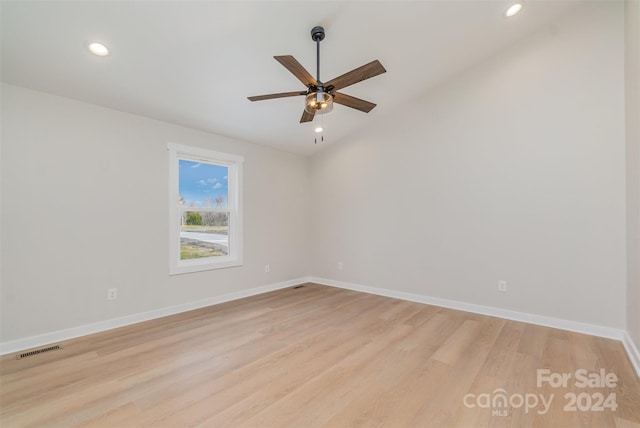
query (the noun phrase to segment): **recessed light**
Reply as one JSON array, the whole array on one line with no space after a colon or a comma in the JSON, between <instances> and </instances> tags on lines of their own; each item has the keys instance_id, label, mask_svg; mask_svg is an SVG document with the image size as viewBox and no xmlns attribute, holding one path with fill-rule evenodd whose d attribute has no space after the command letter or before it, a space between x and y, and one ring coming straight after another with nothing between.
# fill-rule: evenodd
<instances>
[{"instance_id":1,"label":"recessed light","mask_svg":"<svg viewBox=\"0 0 640 428\"><path fill-rule=\"evenodd\" d=\"M100 43L94 42L95 43L91 43L88 47L90 51L94 54L98 56L105 56L109 54L109 50L108 49L105 45Z\"/></svg>"},{"instance_id":2,"label":"recessed light","mask_svg":"<svg viewBox=\"0 0 640 428\"><path fill-rule=\"evenodd\" d=\"M522 4L520 3L516 3L511 6L508 9L505 13L505 14L507 17L511 17L517 14L522 8Z\"/></svg>"},{"instance_id":3,"label":"recessed light","mask_svg":"<svg viewBox=\"0 0 640 428\"><path fill-rule=\"evenodd\" d=\"M321 127L317 127L316 129L315 127L315 132L318 133L322 132L323 130L323 128Z\"/></svg>"}]
</instances>

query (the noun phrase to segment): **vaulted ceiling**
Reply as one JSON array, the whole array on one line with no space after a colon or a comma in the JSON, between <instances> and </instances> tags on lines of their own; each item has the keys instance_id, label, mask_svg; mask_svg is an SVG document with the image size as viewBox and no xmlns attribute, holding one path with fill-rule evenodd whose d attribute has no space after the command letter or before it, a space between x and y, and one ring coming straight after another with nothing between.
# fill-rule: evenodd
<instances>
[{"instance_id":1,"label":"vaulted ceiling","mask_svg":"<svg viewBox=\"0 0 640 428\"><path fill-rule=\"evenodd\" d=\"M462 70L552 25L554 20L578 7L579 1L527 1L521 13L509 19L503 16L511 1L255 1L70 1L1 1L1 79L5 82L198 129L308 155L340 141L392 113ZM304 103L303 96L250 103L246 96L306 89L299 81L272 57L276 55L292 55L315 76L316 50L309 31L316 25L324 25L327 35L321 46L321 76L325 81L378 58L388 72L342 90L347 94L379 104L369 115L337 104L332 112L306 124L298 124ZM94 57L86 48L94 40L109 46L110 56ZM314 145L314 128L317 121L324 120L325 142Z\"/></svg>"}]
</instances>

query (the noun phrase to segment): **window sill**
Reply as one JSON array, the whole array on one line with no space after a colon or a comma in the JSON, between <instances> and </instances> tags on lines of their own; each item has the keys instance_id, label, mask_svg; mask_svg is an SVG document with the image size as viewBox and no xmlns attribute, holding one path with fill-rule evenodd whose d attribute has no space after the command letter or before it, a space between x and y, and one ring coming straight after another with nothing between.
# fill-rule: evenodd
<instances>
[{"instance_id":1,"label":"window sill","mask_svg":"<svg viewBox=\"0 0 640 428\"><path fill-rule=\"evenodd\" d=\"M224 257L223 260L217 260L213 262L209 260L197 259L193 260L181 261L176 265L170 266L169 275L175 275L221 269L241 266L243 265L242 260L235 258Z\"/></svg>"}]
</instances>

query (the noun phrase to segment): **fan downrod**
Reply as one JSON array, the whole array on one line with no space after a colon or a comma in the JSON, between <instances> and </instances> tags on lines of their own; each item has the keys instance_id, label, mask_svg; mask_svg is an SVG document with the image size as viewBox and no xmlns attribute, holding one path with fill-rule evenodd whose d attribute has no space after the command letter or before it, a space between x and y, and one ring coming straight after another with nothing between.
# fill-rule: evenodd
<instances>
[{"instance_id":1,"label":"fan downrod","mask_svg":"<svg viewBox=\"0 0 640 428\"><path fill-rule=\"evenodd\" d=\"M318 42L324 40L325 36L325 31L323 27L321 26L317 26L311 29L311 37L313 41Z\"/></svg>"}]
</instances>

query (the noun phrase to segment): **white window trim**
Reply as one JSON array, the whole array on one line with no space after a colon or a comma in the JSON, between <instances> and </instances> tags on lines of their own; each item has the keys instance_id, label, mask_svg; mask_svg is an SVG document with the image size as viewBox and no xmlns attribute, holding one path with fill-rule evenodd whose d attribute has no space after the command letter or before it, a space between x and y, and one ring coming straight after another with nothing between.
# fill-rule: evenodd
<instances>
[{"instance_id":1,"label":"white window trim","mask_svg":"<svg viewBox=\"0 0 640 428\"><path fill-rule=\"evenodd\" d=\"M242 246L243 240L242 229L242 167L245 159L241 156L173 143L167 143L169 155L169 199L170 209L169 221L170 255L169 274L172 275L238 266L243 265L243 255ZM228 198L227 205L231 213L229 221L229 245L230 253L226 256L213 257L185 260L180 260L180 231L178 226L180 219L179 192L179 163L180 159L223 165L228 167ZM215 209L198 209L202 211L215 211Z\"/></svg>"}]
</instances>

